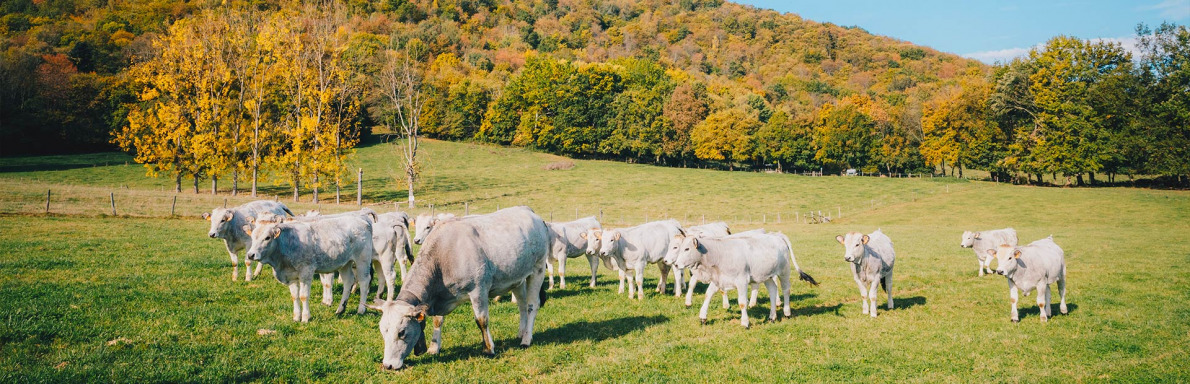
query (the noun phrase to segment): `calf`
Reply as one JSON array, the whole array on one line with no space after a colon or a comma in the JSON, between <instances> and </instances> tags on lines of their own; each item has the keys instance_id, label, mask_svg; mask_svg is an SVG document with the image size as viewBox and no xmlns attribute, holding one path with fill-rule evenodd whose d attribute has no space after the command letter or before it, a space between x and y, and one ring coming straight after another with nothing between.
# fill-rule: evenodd
<instances>
[{"instance_id":1,"label":"calf","mask_svg":"<svg viewBox=\"0 0 1190 384\"><path fill-rule=\"evenodd\" d=\"M989 274L994 273L990 266L994 256L989 256L988 250L995 250L999 245L1006 244L1015 247L1018 243L1017 236L1015 230L1011 228L1004 229L974 232L970 231L964 231L960 246L966 248L972 248L976 256L979 263L979 276L984 276L985 270Z\"/></svg>"},{"instance_id":2,"label":"calf","mask_svg":"<svg viewBox=\"0 0 1190 384\"><path fill-rule=\"evenodd\" d=\"M254 229L247 225L242 228L252 233L252 243L245 257L271 266L278 281L289 286L294 305L293 321L308 322L310 315L308 301L312 279L315 273L322 273L325 281L327 274L338 271L343 280L343 293L336 315L344 311L355 280L370 282L370 261L373 256L372 229L371 223L356 215L319 220L260 225ZM358 313L364 313L369 284L360 284L360 302Z\"/></svg>"},{"instance_id":3,"label":"calf","mask_svg":"<svg viewBox=\"0 0 1190 384\"><path fill-rule=\"evenodd\" d=\"M800 279L818 285L813 278L800 269L793 255L791 243L785 235L780 233L770 233L747 236L708 238L689 236L683 238L675 262L676 267L684 268L697 267L709 283L707 295L699 314L700 320L705 323L710 300L718 289L729 290L735 289L738 293L738 303L741 309L741 326L750 327L747 313L746 297L749 285L764 283L770 294L770 320L777 320L777 285L773 278L780 282L784 306L783 311L785 317L791 316L789 298L791 265L798 271Z\"/></svg>"},{"instance_id":4,"label":"calf","mask_svg":"<svg viewBox=\"0 0 1190 384\"><path fill-rule=\"evenodd\" d=\"M601 241L599 255L614 259L618 265L625 273L629 271L635 271L635 282L629 281L628 294L630 298L636 294L638 300L643 300L643 274L646 264L657 264L661 273L656 291L664 294L666 285L666 278L670 271L670 266L664 263L663 259L669 247L669 242L673 237L681 234L680 227L676 219L652 222L629 228L607 230L598 235Z\"/></svg>"},{"instance_id":5,"label":"calf","mask_svg":"<svg viewBox=\"0 0 1190 384\"><path fill-rule=\"evenodd\" d=\"M259 200L228 209L222 208L216 208L208 213L203 213L202 217L211 222L208 237L223 239L233 267L232 280L235 281L238 275L238 266L239 262L237 254L247 248L251 242L251 238L249 234L240 230L243 225L251 225L255 218L264 214L269 214L283 217L287 215L291 216L294 214L283 204L278 202L263 200ZM252 260L245 258L245 281L250 281L261 272L262 264L257 264L254 272L252 268Z\"/></svg>"},{"instance_id":6,"label":"calf","mask_svg":"<svg viewBox=\"0 0 1190 384\"><path fill-rule=\"evenodd\" d=\"M1064 252L1053 240L1052 236L1031 243L1025 246L1013 246L1005 244L987 251L989 256L996 258L998 265L996 273L1004 275L1007 279L1011 304L1011 320L1019 323L1018 300L1020 290L1027 295L1035 289L1039 291L1037 298L1041 322L1046 322L1048 318L1052 317L1050 284L1057 283L1060 296L1060 312L1065 315L1068 311L1065 298L1066 290L1066 268L1064 260Z\"/></svg>"},{"instance_id":7,"label":"calf","mask_svg":"<svg viewBox=\"0 0 1190 384\"><path fill-rule=\"evenodd\" d=\"M557 261L559 273L560 287L565 289L566 262L568 258L574 258L581 255L586 257L591 269L590 287L595 288L597 271L599 260L595 255L587 252L588 239L585 235L588 230L601 228L600 224L595 217L587 217L575 221L560 223L547 223L551 234L551 260L547 263L548 285L551 290L554 284L553 273L553 263Z\"/></svg>"},{"instance_id":8,"label":"calf","mask_svg":"<svg viewBox=\"0 0 1190 384\"><path fill-rule=\"evenodd\" d=\"M373 225L373 245L375 253L372 263L375 269L379 269L382 273L376 274L378 286L376 297L379 301L382 292L386 292L386 297L390 302L394 297L396 272L393 264L399 266L402 280L404 280L407 272L406 263L411 261L412 255L408 230L408 216L403 212L393 212L378 215L377 220ZM380 286L386 289L381 291Z\"/></svg>"},{"instance_id":9,"label":"calf","mask_svg":"<svg viewBox=\"0 0 1190 384\"><path fill-rule=\"evenodd\" d=\"M718 237L727 236L731 234L729 227L725 222L714 222L686 228L682 231L686 236L707 237ZM684 286L685 269L674 268L675 284L675 296L680 296ZM694 285L697 283L697 278L692 272L689 284L691 293ZM672 252L667 252L665 259L666 264L673 265L673 261L671 257Z\"/></svg>"},{"instance_id":10,"label":"calf","mask_svg":"<svg viewBox=\"0 0 1190 384\"><path fill-rule=\"evenodd\" d=\"M878 229L867 236L857 232L850 232L845 235L840 235L835 238L845 249L844 259L849 263L854 278L860 291L863 301L863 314L870 314L872 318L877 317L877 282L882 287L888 297L887 309L891 310L894 306L892 294L892 275L895 258L892 241Z\"/></svg>"},{"instance_id":11,"label":"calf","mask_svg":"<svg viewBox=\"0 0 1190 384\"><path fill-rule=\"evenodd\" d=\"M424 243L396 300L373 307L383 312L379 328L385 343L383 364L386 369L400 369L411 351L437 353L441 343L441 328L444 317L459 305L461 298L469 298L476 322L481 332L484 354L494 355L494 345L489 329L489 298L510 292L516 297L520 315L519 339L522 347L528 347L532 340L532 330L538 310L545 301L544 278L550 243L549 231L544 221L527 207L512 207L491 214L473 216L439 223L431 234L424 239ZM426 317L433 317L434 331L430 346L426 347L424 333Z\"/></svg>"}]
</instances>

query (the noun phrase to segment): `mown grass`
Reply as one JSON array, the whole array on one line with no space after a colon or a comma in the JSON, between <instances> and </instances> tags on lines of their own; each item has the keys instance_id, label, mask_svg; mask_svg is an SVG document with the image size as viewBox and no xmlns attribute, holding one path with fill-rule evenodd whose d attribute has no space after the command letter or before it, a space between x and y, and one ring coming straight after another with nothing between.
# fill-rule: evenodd
<instances>
[{"instance_id":1,"label":"mown grass","mask_svg":"<svg viewBox=\"0 0 1190 384\"><path fill-rule=\"evenodd\" d=\"M206 208L200 199L188 204L184 219L14 215L0 217L0 338L0 382L363 381L538 382L781 381L1037 382L1070 381L1183 382L1190 380L1190 275L1183 266L1190 260L1190 193L1116 188L1074 189L1024 187L943 179L820 178L665 168L576 159L573 170L546 171L542 168L557 157L513 149L435 142L428 144L425 200L461 212L453 203L472 202L472 212L523 203L559 220L604 209L605 220L629 224L665 215L696 224L702 216L726 219L738 230L764 226L791 235L800 265L823 285L794 284L794 318L767 324L767 299L750 311L754 326L746 331L738 325L738 312L722 310L714 299L709 323L705 326L673 296L650 294L640 303L615 294L614 273L601 269L601 284L593 290L585 287L586 260L571 260L567 290L555 289L539 316L532 348L515 348L516 306L504 301L493 306L492 322L499 355L482 357L478 334L466 304L447 317L442 354L411 358L407 370L385 373L379 365L383 345L376 327L379 314L334 316L331 308L316 306L311 324L292 323L288 291L266 271L258 281L233 283L221 243L203 236L208 223L192 217ZM1007 289L1002 277L977 277L973 252L957 247L962 230L1014 226L1025 243L1052 234L1068 254L1070 314L1039 324L1033 295L1022 299L1022 323L1008 321ZM870 231L879 227L895 241L898 257L894 290L898 308L871 319L860 314L858 294L833 235L848 231ZM111 166L63 169L46 160L41 169L0 172L4 188L37 190L32 180L83 189L124 185L153 199L158 180L146 179L138 166L125 166L116 159ZM394 161L383 146L362 148L357 160L365 169L370 202L404 197L382 173ZM854 206L833 224L809 225L755 218L768 207L784 207L784 212L841 206ZM647 285L655 284L657 271L649 268ZM87 162L65 156L65 164Z\"/></svg>"}]
</instances>

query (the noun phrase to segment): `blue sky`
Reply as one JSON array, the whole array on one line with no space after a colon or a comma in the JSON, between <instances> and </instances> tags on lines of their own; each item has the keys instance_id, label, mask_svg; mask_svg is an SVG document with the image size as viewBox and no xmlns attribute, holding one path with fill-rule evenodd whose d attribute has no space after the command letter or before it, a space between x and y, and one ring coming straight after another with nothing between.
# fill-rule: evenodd
<instances>
[{"instance_id":1,"label":"blue sky","mask_svg":"<svg viewBox=\"0 0 1190 384\"><path fill-rule=\"evenodd\" d=\"M873 33L899 39L991 63L1025 55L1029 49L1057 35L1067 35L1085 39L1109 39L1130 48L1135 36L1134 27L1141 22L1154 26L1164 21L1185 25L1190 22L1190 0L1082 1L1020 1L921 0L907 1L850 0L785 0L731 0L763 8L795 13L806 19L849 26L857 25Z\"/></svg>"}]
</instances>

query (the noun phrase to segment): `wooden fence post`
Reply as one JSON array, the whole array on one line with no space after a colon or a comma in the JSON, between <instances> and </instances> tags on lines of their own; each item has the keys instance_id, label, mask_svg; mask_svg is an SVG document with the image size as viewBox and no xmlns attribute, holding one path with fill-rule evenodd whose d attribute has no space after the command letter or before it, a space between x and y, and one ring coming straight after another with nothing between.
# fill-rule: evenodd
<instances>
[{"instance_id":1,"label":"wooden fence post","mask_svg":"<svg viewBox=\"0 0 1190 384\"><path fill-rule=\"evenodd\" d=\"M175 216L176 214L176 203L177 195L173 196L173 200L171 204L171 217Z\"/></svg>"},{"instance_id":2,"label":"wooden fence post","mask_svg":"<svg viewBox=\"0 0 1190 384\"><path fill-rule=\"evenodd\" d=\"M224 200L223 208L226 209L228 204L228 200L226 197Z\"/></svg>"},{"instance_id":3,"label":"wooden fence post","mask_svg":"<svg viewBox=\"0 0 1190 384\"><path fill-rule=\"evenodd\" d=\"M602 208L600 208L599 213L599 220L602 224L604 213Z\"/></svg>"},{"instance_id":4,"label":"wooden fence post","mask_svg":"<svg viewBox=\"0 0 1190 384\"><path fill-rule=\"evenodd\" d=\"M110 194L110 200L111 204L112 216L116 216L116 206L114 198L114 192L113 192L111 193Z\"/></svg>"},{"instance_id":5,"label":"wooden fence post","mask_svg":"<svg viewBox=\"0 0 1190 384\"><path fill-rule=\"evenodd\" d=\"M464 202L465 208L464 216L470 215L469 214L469 202Z\"/></svg>"},{"instance_id":6,"label":"wooden fence post","mask_svg":"<svg viewBox=\"0 0 1190 384\"><path fill-rule=\"evenodd\" d=\"M357 172L357 206L362 206L362 175L363 173L362 168L359 168Z\"/></svg>"},{"instance_id":7,"label":"wooden fence post","mask_svg":"<svg viewBox=\"0 0 1190 384\"><path fill-rule=\"evenodd\" d=\"M837 206L838 214L837 218L842 218L841 207L842 206Z\"/></svg>"},{"instance_id":8,"label":"wooden fence post","mask_svg":"<svg viewBox=\"0 0 1190 384\"><path fill-rule=\"evenodd\" d=\"M45 213L48 215L50 211L51 191L47 189L46 200L46 204Z\"/></svg>"},{"instance_id":9,"label":"wooden fence post","mask_svg":"<svg viewBox=\"0 0 1190 384\"><path fill-rule=\"evenodd\" d=\"M781 216L779 212L777 214L777 223L780 224L781 222Z\"/></svg>"}]
</instances>

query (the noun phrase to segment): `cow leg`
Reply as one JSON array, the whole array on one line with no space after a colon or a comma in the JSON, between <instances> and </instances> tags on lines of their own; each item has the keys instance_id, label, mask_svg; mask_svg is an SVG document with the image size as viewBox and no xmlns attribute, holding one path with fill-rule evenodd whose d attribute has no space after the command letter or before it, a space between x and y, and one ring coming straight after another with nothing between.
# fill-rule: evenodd
<instances>
[{"instance_id":1,"label":"cow leg","mask_svg":"<svg viewBox=\"0 0 1190 384\"><path fill-rule=\"evenodd\" d=\"M237 254L229 247L228 250L231 262L233 265L232 282L236 281L238 277L238 270L239 262Z\"/></svg>"},{"instance_id":2,"label":"cow leg","mask_svg":"<svg viewBox=\"0 0 1190 384\"><path fill-rule=\"evenodd\" d=\"M730 302L728 294L728 291L724 290L722 292L721 290L722 305L722 309L730 309Z\"/></svg>"},{"instance_id":3,"label":"cow leg","mask_svg":"<svg viewBox=\"0 0 1190 384\"><path fill-rule=\"evenodd\" d=\"M591 277L589 287L594 288L596 287L597 277L597 273L599 262L598 258L594 256L590 255L585 255L588 261L591 268Z\"/></svg>"},{"instance_id":4,"label":"cow leg","mask_svg":"<svg viewBox=\"0 0 1190 384\"><path fill-rule=\"evenodd\" d=\"M310 276L303 276L300 281L300 289L299 298L301 302L301 322L305 323L309 321L310 317L309 302L309 298L313 276L309 275Z\"/></svg>"},{"instance_id":5,"label":"cow leg","mask_svg":"<svg viewBox=\"0 0 1190 384\"><path fill-rule=\"evenodd\" d=\"M683 269L672 267L671 269L673 270L675 278L674 283L674 296L680 298L683 292L684 282L685 273Z\"/></svg>"},{"instance_id":6,"label":"cow leg","mask_svg":"<svg viewBox=\"0 0 1190 384\"><path fill-rule=\"evenodd\" d=\"M777 284L770 279L766 279L764 283L766 287L770 301L770 312L769 321L777 320L777 306L778 308L777 300L778 296Z\"/></svg>"},{"instance_id":7,"label":"cow leg","mask_svg":"<svg viewBox=\"0 0 1190 384\"><path fill-rule=\"evenodd\" d=\"M1009 283L1010 287L1010 291L1009 293L1011 306L1010 319L1014 322L1019 322L1018 304L1019 294L1019 290L1010 280Z\"/></svg>"},{"instance_id":8,"label":"cow leg","mask_svg":"<svg viewBox=\"0 0 1190 384\"><path fill-rule=\"evenodd\" d=\"M382 288L386 285L386 274L382 272L382 273L376 275L378 288L376 292L375 301L381 301L381 296L384 291ZM374 259L371 264L374 270L382 270L383 267L380 264L379 260Z\"/></svg>"},{"instance_id":9,"label":"cow leg","mask_svg":"<svg viewBox=\"0 0 1190 384\"><path fill-rule=\"evenodd\" d=\"M691 278L688 284L687 292L685 302L685 307L689 309L692 305L692 298L697 280L691 273Z\"/></svg>"},{"instance_id":10,"label":"cow leg","mask_svg":"<svg viewBox=\"0 0 1190 384\"><path fill-rule=\"evenodd\" d=\"M1063 271L1063 275L1057 281L1058 288L1060 297L1060 313L1064 315L1068 313L1067 306L1065 298L1066 292L1066 284L1065 277Z\"/></svg>"},{"instance_id":11,"label":"cow leg","mask_svg":"<svg viewBox=\"0 0 1190 384\"><path fill-rule=\"evenodd\" d=\"M433 316L432 319L433 328L432 337L426 353L432 354L436 354L440 351L441 343L442 326L444 321L444 316Z\"/></svg>"},{"instance_id":12,"label":"cow leg","mask_svg":"<svg viewBox=\"0 0 1190 384\"><path fill-rule=\"evenodd\" d=\"M791 290L790 281L790 277L787 273L779 276L780 278L781 292L781 296L783 299L783 314L786 318L791 317L790 290Z\"/></svg>"},{"instance_id":13,"label":"cow leg","mask_svg":"<svg viewBox=\"0 0 1190 384\"><path fill-rule=\"evenodd\" d=\"M548 278L548 289L554 289L554 269L553 265L554 261L554 257L552 255L547 257L546 266Z\"/></svg>"},{"instance_id":14,"label":"cow leg","mask_svg":"<svg viewBox=\"0 0 1190 384\"><path fill-rule=\"evenodd\" d=\"M522 338L525 332L528 307L529 303L526 296L528 284L523 283L511 290L511 295L517 305L519 314L519 320L517 338Z\"/></svg>"},{"instance_id":15,"label":"cow leg","mask_svg":"<svg viewBox=\"0 0 1190 384\"><path fill-rule=\"evenodd\" d=\"M779 276L773 276L771 280L776 284L780 284ZM777 298L777 303L779 306L783 303L782 299L779 295ZM786 275L785 280L786 278L786 284L780 286L787 286L788 284L788 278ZM788 298L783 299L787 302ZM771 293L775 295L776 295L776 292Z\"/></svg>"},{"instance_id":16,"label":"cow leg","mask_svg":"<svg viewBox=\"0 0 1190 384\"><path fill-rule=\"evenodd\" d=\"M870 301L870 314L873 318L877 317L877 309L878 287L880 283L881 279L876 279L871 282L868 291L868 298Z\"/></svg>"},{"instance_id":17,"label":"cow leg","mask_svg":"<svg viewBox=\"0 0 1190 384\"><path fill-rule=\"evenodd\" d=\"M486 289L475 289L470 295L473 310L476 323L481 333L483 345L482 352L487 355L494 355L494 344L488 327L489 313L488 308L489 304Z\"/></svg>"},{"instance_id":18,"label":"cow leg","mask_svg":"<svg viewBox=\"0 0 1190 384\"><path fill-rule=\"evenodd\" d=\"M332 290L334 277L334 273L333 272L327 273L320 274L320 281L323 288L322 300L321 303L326 306L331 306L333 303L333 294Z\"/></svg>"},{"instance_id":19,"label":"cow leg","mask_svg":"<svg viewBox=\"0 0 1190 384\"><path fill-rule=\"evenodd\" d=\"M625 290L625 273L623 269L617 269L619 280L619 288L617 294L623 294ZM631 290L630 292L630 297L631 295Z\"/></svg>"},{"instance_id":20,"label":"cow leg","mask_svg":"<svg viewBox=\"0 0 1190 384\"><path fill-rule=\"evenodd\" d=\"M1050 290L1049 285L1042 281L1042 282L1038 289L1037 302L1039 309L1039 314L1041 322L1047 322L1050 312L1049 304Z\"/></svg>"},{"instance_id":21,"label":"cow leg","mask_svg":"<svg viewBox=\"0 0 1190 384\"><path fill-rule=\"evenodd\" d=\"M381 261L381 273L378 277L378 282L383 280L384 284L383 287L387 296L387 300L390 301L394 299L396 271L393 264L400 262L394 257L389 259ZM378 283L376 296L380 298L381 289L381 285Z\"/></svg>"},{"instance_id":22,"label":"cow leg","mask_svg":"<svg viewBox=\"0 0 1190 384\"><path fill-rule=\"evenodd\" d=\"M708 284L708 285L704 302L700 309L699 315L700 323L705 324L706 323L707 315L709 304L712 298L718 290L718 286L712 282Z\"/></svg>"},{"instance_id":23,"label":"cow leg","mask_svg":"<svg viewBox=\"0 0 1190 384\"><path fill-rule=\"evenodd\" d=\"M867 291L862 283L859 279L855 279L861 295L862 306L863 308L862 314L869 314L869 307L868 309L869 304L867 295Z\"/></svg>"},{"instance_id":24,"label":"cow leg","mask_svg":"<svg viewBox=\"0 0 1190 384\"><path fill-rule=\"evenodd\" d=\"M406 264L405 260L398 260L397 262L399 265L400 271L400 275L403 283L404 283L406 274L407 274ZM390 301L392 298L392 296L390 292Z\"/></svg>"},{"instance_id":25,"label":"cow leg","mask_svg":"<svg viewBox=\"0 0 1190 384\"><path fill-rule=\"evenodd\" d=\"M662 262L658 262L657 264L660 274L656 291L657 292L665 295L667 283L667 278L671 270L670 266Z\"/></svg>"},{"instance_id":26,"label":"cow leg","mask_svg":"<svg viewBox=\"0 0 1190 384\"><path fill-rule=\"evenodd\" d=\"M894 304L892 290L892 277L891 273L883 277L882 281L883 288L886 293L888 299L887 304L887 309L891 310L894 308Z\"/></svg>"},{"instance_id":27,"label":"cow leg","mask_svg":"<svg viewBox=\"0 0 1190 384\"><path fill-rule=\"evenodd\" d=\"M532 341L535 319L539 311L541 304L540 298L542 282L544 277L540 272L529 276L529 285L526 289L527 297L523 300L526 304L527 309L522 314L522 318L526 328L521 336L521 347L529 347Z\"/></svg>"},{"instance_id":28,"label":"cow leg","mask_svg":"<svg viewBox=\"0 0 1190 384\"><path fill-rule=\"evenodd\" d=\"M635 282L637 289L637 300L643 300L644 298L643 288L644 270L647 265L644 261L638 264L634 272L635 274ZM663 280L665 275L663 272L661 276Z\"/></svg>"},{"instance_id":29,"label":"cow leg","mask_svg":"<svg viewBox=\"0 0 1190 384\"><path fill-rule=\"evenodd\" d=\"M750 288L751 293L748 302L747 308L751 308L756 306L758 297L759 288L759 284L753 283L747 284Z\"/></svg>"},{"instance_id":30,"label":"cow leg","mask_svg":"<svg viewBox=\"0 0 1190 384\"><path fill-rule=\"evenodd\" d=\"M741 315L741 325L746 328L750 327L749 318L747 312L746 300L748 295L748 288L749 284L746 282L742 282L736 281L736 289L738 298L737 302L740 307Z\"/></svg>"},{"instance_id":31,"label":"cow leg","mask_svg":"<svg viewBox=\"0 0 1190 384\"><path fill-rule=\"evenodd\" d=\"M254 278L260 275L261 272L264 264L260 262L256 262L256 266L255 270L252 275Z\"/></svg>"},{"instance_id":32,"label":"cow leg","mask_svg":"<svg viewBox=\"0 0 1190 384\"><path fill-rule=\"evenodd\" d=\"M370 263L364 262L354 262L355 272L355 278L360 287L360 300L357 309L357 314L361 315L366 313L367 307L368 295L370 288L371 276ZM345 300L341 305L342 306L346 304ZM391 264L389 268L391 271Z\"/></svg>"},{"instance_id":33,"label":"cow leg","mask_svg":"<svg viewBox=\"0 0 1190 384\"><path fill-rule=\"evenodd\" d=\"M293 321L300 321L301 309L301 305L299 300L300 294L300 281L294 281L288 284L292 299L293 303Z\"/></svg>"},{"instance_id":34,"label":"cow leg","mask_svg":"<svg viewBox=\"0 0 1190 384\"><path fill-rule=\"evenodd\" d=\"M353 290L356 278L355 274L350 267L344 267L339 270L339 275L342 281L343 293L341 296L340 302L335 312L336 316L342 314L345 310L346 304Z\"/></svg>"},{"instance_id":35,"label":"cow leg","mask_svg":"<svg viewBox=\"0 0 1190 384\"><path fill-rule=\"evenodd\" d=\"M977 258L979 269L977 274L981 277L985 275L986 264L986 260L984 259L979 259Z\"/></svg>"},{"instance_id":36,"label":"cow leg","mask_svg":"<svg viewBox=\"0 0 1190 384\"><path fill-rule=\"evenodd\" d=\"M566 287L565 277L566 273L566 265L569 258L564 258L559 261L558 270L558 275L561 289L565 289Z\"/></svg>"}]
</instances>

